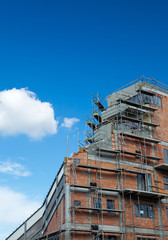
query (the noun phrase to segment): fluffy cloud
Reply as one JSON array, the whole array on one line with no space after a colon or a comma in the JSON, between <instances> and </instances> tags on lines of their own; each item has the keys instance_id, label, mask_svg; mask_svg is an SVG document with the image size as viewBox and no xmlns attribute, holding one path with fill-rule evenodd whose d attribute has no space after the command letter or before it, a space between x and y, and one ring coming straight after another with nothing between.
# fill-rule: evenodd
<instances>
[{"instance_id":1,"label":"fluffy cloud","mask_svg":"<svg viewBox=\"0 0 168 240\"><path fill-rule=\"evenodd\" d=\"M46 102L41 102L38 98L37 100L36 94L24 88L20 89L14 88L10 90L5 90L0 92L0 135L10 135L25 134L34 139L39 139L49 134L54 134L57 132L57 128L58 122L54 118L54 112L52 107L50 103Z\"/></svg>"},{"instance_id":2,"label":"fluffy cloud","mask_svg":"<svg viewBox=\"0 0 168 240\"><path fill-rule=\"evenodd\" d=\"M4 162L0 161L0 173L4 173L11 174L17 176L22 176L24 177L29 176L32 174L28 171L24 169L26 168L22 165L18 163L14 162L6 161Z\"/></svg>"},{"instance_id":3,"label":"fluffy cloud","mask_svg":"<svg viewBox=\"0 0 168 240\"><path fill-rule=\"evenodd\" d=\"M60 125L63 127L70 128L76 123L80 121L79 119L75 118L64 118L64 120L62 124Z\"/></svg>"},{"instance_id":4,"label":"fluffy cloud","mask_svg":"<svg viewBox=\"0 0 168 240\"><path fill-rule=\"evenodd\" d=\"M19 223L23 221L28 217L40 207L40 203L30 200L27 196L21 193L17 192L14 191L9 188L5 187L0 187L1 197L0 203L1 201L0 208L0 214L1 218L0 219L0 223Z\"/></svg>"},{"instance_id":5,"label":"fluffy cloud","mask_svg":"<svg viewBox=\"0 0 168 240\"><path fill-rule=\"evenodd\" d=\"M24 221L33 213L39 208L41 204L37 201L33 201L30 199L25 195L21 193L17 192L14 191L9 188L5 187L0 187L1 198L0 199L0 235L1 239L7 237L7 235L11 234L12 231L16 229L13 229L19 226L17 225L20 224Z\"/></svg>"}]
</instances>

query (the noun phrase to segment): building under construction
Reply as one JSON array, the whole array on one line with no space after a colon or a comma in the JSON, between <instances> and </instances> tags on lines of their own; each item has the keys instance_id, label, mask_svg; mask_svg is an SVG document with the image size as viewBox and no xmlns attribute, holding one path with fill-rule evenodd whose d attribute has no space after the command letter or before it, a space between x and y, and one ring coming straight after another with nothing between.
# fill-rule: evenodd
<instances>
[{"instance_id":1,"label":"building under construction","mask_svg":"<svg viewBox=\"0 0 168 240\"><path fill-rule=\"evenodd\" d=\"M93 239L98 240L168 240L168 87L165 85L155 80L142 77L126 86L111 93L107 97L107 107L104 101L99 95L93 96L92 101L92 112L91 116L86 118L86 131L84 143L80 142L80 147L78 152L73 154L72 158L66 157L48 193L42 206L8 237L7 240L71 240L84 239L89 240Z\"/></svg>"}]
</instances>

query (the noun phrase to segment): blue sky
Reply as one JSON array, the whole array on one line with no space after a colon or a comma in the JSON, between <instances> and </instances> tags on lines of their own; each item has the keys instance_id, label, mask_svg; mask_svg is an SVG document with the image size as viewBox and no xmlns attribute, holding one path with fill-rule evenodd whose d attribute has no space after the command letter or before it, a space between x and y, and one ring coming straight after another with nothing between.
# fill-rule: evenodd
<instances>
[{"instance_id":1,"label":"blue sky","mask_svg":"<svg viewBox=\"0 0 168 240\"><path fill-rule=\"evenodd\" d=\"M27 1L19 0L0 0L0 117L0 193L4 197L0 199L0 235L2 239L13 231L25 218L29 213L33 211L42 203L63 160L67 153L67 136L69 136L69 154L77 150L77 132L85 130L85 115L91 112L91 94L98 92L104 97L110 92L143 75L156 79L167 84L168 68L168 4L166 0L117 0L88 0L82 1L32 0ZM45 129L45 134L33 137L28 134L28 129L33 134L38 125L41 131ZM45 109L47 117L44 121L40 121L39 109ZM73 123L71 127L63 126L64 118L68 118ZM29 210L16 219L16 213L24 211L26 205ZM7 209L11 209L13 218L9 216ZM15 102L18 96L22 96L21 101ZM35 107L35 112L31 111L31 104ZM10 198L14 198L12 205ZM9 106L10 99L13 104ZM52 123L55 127L51 129ZM28 90L34 93L33 96ZM6 216L4 220L4 211Z\"/></svg>"}]
</instances>

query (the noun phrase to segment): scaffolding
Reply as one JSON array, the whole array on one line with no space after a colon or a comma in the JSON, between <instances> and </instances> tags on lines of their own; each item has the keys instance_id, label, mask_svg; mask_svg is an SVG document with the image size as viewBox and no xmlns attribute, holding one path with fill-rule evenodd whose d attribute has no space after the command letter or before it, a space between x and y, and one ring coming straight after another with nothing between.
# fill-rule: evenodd
<instances>
[{"instance_id":1,"label":"scaffolding","mask_svg":"<svg viewBox=\"0 0 168 240\"><path fill-rule=\"evenodd\" d=\"M162 215L163 209L167 203L163 204L161 199L167 199L168 195L165 191L159 184L157 177L157 171L163 169L165 166L163 162L163 149L160 143L162 139L161 134L159 112L161 105L158 88L168 91L167 86L155 80L142 77L128 85L110 94L112 102L108 101L108 107L105 107L104 101L98 94L92 97L92 112L91 116L86 118L86 128L85 151L94 156L94 159L90 157L73 158L70 168L71 204L71 236L73 240L77 238L78 234L82 234L85 239L94 239L98 240L113 239L130 240L151 238L164 240L164 232L168 227L163 225ZM144 225L143 220L144 210L152 220L152 224L149 228L149 233L143 231ZM153 213L159 211L159 217L156 219ZM103 162L104 158L109 160ZM135 220L135 215L139 216ZM151 176L152 171L155 173Z\"/></svg>"}]
</instances>

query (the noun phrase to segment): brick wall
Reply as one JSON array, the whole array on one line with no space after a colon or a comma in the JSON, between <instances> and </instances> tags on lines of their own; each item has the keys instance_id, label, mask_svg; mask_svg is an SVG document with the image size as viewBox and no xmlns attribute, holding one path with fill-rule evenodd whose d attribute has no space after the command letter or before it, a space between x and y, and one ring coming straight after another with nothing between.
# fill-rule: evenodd
<instances>
[{"instance_id":1,"label":"brick wall","mask_svg":"<svg viewBox=\"0 0 168 240\"><path fill-rule=\"evenodd\" d=\"M66 185L76 185L83 186L83 189L87 189L85 192L71 192L71 206L73 206L75 200L81 201L81 207L86 208L81 210L77 209L72 210L71 219L71 223L81 224L81 226L89 226L93 224L101 225L102 223L107 226L116 226L120 227L120 213L109 214L107 211L97 212L89 208L94 208L94 204L93 199L97 197L101 199L102 208L107 209L107 200L115 200L115 209L119 209L120 204L123 211L124 211L122 215L122 224L128 227L127 240L134 240L142 236L138 233L134 234L129 232L139 228L142 232L143 238L156 238L155 234L145 235L145 229L158 230L160 224L159 219L160 209L158 212L158 198L153 196L152 198L142 196L141 193L132 195L127 191L127 194L121 194L121 202L119 203L119 197L115 194L113 195L95 192L93 189L89 190L85 187L90 187L90 183L96 183L98 188L110 188L114 190L119 188L118 176L121 176L121 189L125 190L137 190L137 174L128 173L123 171L122 173L103 171L102 168L111 169L117 169L118 162L114 153L110 163L110 157L106 162L106 158L100 158L104 161L99 160L96 156L94 160L89 157L87 152L83 151L79 151L78 153L74 153L73 158L66 160L66 168L65 172L66 176ZM121 164L119 169L126 169L132 171L142 171L146 174L151 174L152 186L152 191L156 193L161 193L168 194L168 190L164 190L163 176L168 177L168 173L157 170L155 175L154 166L160 163L164 163L164 157L160 162L138 156L134 156L125 154L120 154ZM159 157L163 157L163 149L168 147L158 144L126 137L123 138L125 146L120 145L120 149L132 152L140 151L144 155ZM159 127L151 129L154 130L153 137L157 138L161 130L162 141L168 142L168 98L162 95L162 107L159 111L155 111L152 117L152 121L161 125ZM63 204L63 223L65 223L65 198L63 198L52 218L52 219L47 228L45 234L61 229L61 204ZM136 203L152 205L154 210L154 219L148 218L136 217L135 212L135 205ZM73 231L71 236L72 240L81 239L94 239L96 233L80 232ZM161 202L161 211L163 226L164 230L168 231L167 205ZM73 159L74 158L80 159L80 164L83 165L101 168L100 170L78 167L77 165L72 167ZM112 149L115 150L116 142L120 143L121 137L116 138L114 133L112 133ZM116 233L104 233L104 240L107 240L109 236L115 235L117 240L121 239L121 235ZM158 121L157 114L159 113L160 122ZM168 240L166 235L163 240ZM160 236L157 236L157 240L160 240ZM62 235L62 239L64 239L64 232ZM151 168L146 169L147 165ZM140 165L134 165L135 163Z\"/></svg>"},{"instance_id":2,"label":"brick wall","mask_svg":"<svg viewBox=\"0 0 168 240\"><path fill-rule=\"evenodd\" d=\"M50 222L49 223L45 232L44 231L44 235L57 231L61 229L61 206L62 202L61 201L54 213L52 217Z\"/></svg>"}]
</instances>

